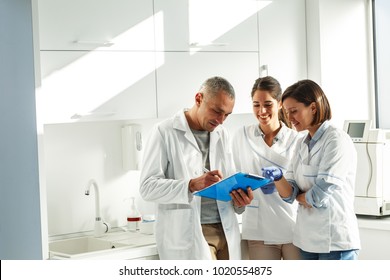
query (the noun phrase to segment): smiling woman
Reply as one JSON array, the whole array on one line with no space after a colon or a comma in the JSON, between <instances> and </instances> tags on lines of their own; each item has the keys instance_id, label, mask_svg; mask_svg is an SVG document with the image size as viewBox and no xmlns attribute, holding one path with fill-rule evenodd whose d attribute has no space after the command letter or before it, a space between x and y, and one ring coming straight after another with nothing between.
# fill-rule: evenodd
<instances>
[{"instance_id":1,"label":"smiling woman","mask_svg":"<svg viewBox=\"0 0 390 280\"><path fill-rule=\"evenodd\" d=\"M295 154L295 148L299 139L298 133L292 129L288 128L281 117L281 101L282 91L279 82L271 76L257 78L254 83L251 92L254 116L258 120L254 124L242 126L234 135L232 147L233 155L236 168L241 171L260 175L261 170L271 165L277 165L278 170L286 170ZM269 260L294 259L300 258L298 249L292 243L292 233L295 220L296 205L287 204L281 199L272 182L281 176L272 176L271 182L259 190L253 192L254 199L243 214L242 237L247 245L250 259L265 259Z\"/></svg>"},{"instance_id":2,"label":"smiling woman","mask_svg":"<svg viewBox=\"0 0 390 280\"><path fill-rule=\"evenodd\" d=\"M302 80L287 88L282 97L283 107L284 107L289 120L298 131L308 130L312 137L320 125L327 120L332 119L332 112L327 98L320 87L314 82L310 80Z\"/></svg>"},{"instance_id":3,"label":"smiling woman","mask_svg":"<svg viewBox=\"0 0 390 280\"><path fill-rule=\"evenodd\" d=\"M306 260L312 259L321 260L332 260L357 259L360 242L358 225L354 207L355 178L357 170L357 159L356 150L349 135L330 122L332 114L327 98L321 87L315 82L311 80L301 80L288 87L284 92L282 98L283 105L289 113L288 117L298 131L309 131L304 133L305 137L298 142L296 151L288 170L284 172L284 176L280 176L281 169L277 166L267 167L263 172L263 176L267 178L279 178L274 180L275 186L281 198L288 203L299 202L296 221L293 233L293 243L300 249L301 257Z\"/></svg>"}]
</instances>

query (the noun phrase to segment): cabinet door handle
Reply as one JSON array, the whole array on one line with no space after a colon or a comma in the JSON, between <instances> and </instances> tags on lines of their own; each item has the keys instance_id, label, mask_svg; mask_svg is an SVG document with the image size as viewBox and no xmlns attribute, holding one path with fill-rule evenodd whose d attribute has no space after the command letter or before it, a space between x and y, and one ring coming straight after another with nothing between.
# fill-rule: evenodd
<instances>
[{"instance_id":1,"label":"cabinet door handle","mask_svg":"<svg viewBox=\"0 0 390 280\"><path fill-rule=\"evenodd\" d=\"M69 118L76 120L81 119L87 117L97 117L95 118L103 117L107 117L114 116L115 114L115 112L90 112L86 113L76 113Z\"/></svg>"},{"instance_id":2,"label":"cabinet door handle","mask_svg":"<svg viewBox=\"0 0 390 280\"><path fill-rule=\"evenodd\" d=\"M264 77L268 76L268 65L264 64L266 65L261 65L259 69L259 71L260 77Z\"/></svg>"},{"instance_id":3,"label":"cabinet door handle","mask_svg":"<svg viewBox=\"0 0 390 280\"><path fill-rule=\"evenodd\" d=\"M80 40L76 40L72 42L75 44L92 45L100 45L106 47L110 47L110 46L114 45L114 43L110 41L96 41Z\"/></svg>"},{"instance_id":4,"label":"cabinet door handle","mask_svg":"<svg viewBox=\"0 0 390 280\"><path fill-rule=\"evenodd\" d=\"M230 45L228 43L216 42L193 42L188 45L191 47L199 47L214 46L219 47L226 46Z\"/></svg>"}]
</instances>

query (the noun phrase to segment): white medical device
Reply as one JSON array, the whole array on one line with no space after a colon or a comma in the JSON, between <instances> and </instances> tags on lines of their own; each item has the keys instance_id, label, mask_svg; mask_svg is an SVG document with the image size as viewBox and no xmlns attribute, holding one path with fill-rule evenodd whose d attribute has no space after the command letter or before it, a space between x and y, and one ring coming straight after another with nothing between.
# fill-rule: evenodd
<instances>
[{"instance_id":1,"label":"white medical device","mask_svg":"<svg viewBox=\"0 0 390 280\"><path fill-rule=\"evenodd\" d=\"M355 189L355 201L354 203L355 213L359 215L380 216L390 215L390 130L376 129L371 129L371 121L367 120L347 120L344 124L344 129L350 136L353 142L357 152L357 169Z\"/></svg>"}]
</instances>

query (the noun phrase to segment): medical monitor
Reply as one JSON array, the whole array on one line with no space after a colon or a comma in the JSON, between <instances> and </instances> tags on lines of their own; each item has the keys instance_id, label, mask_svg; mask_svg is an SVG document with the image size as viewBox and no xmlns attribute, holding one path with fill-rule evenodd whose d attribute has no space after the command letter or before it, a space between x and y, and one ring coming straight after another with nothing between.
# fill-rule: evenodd
<instances>
[{"instance_id":1,"label":"medical monitor","mask_svg":"<svg viewBox=\"0 0 390 280\"><path fill-rule=\"evenodd\" d=\"M344 124L344 131L346 131L351 138L353 142L367 142L368 140L369 131L371 127L371 121L369 120L346 120Z\"/></svg>"}]
</instances>

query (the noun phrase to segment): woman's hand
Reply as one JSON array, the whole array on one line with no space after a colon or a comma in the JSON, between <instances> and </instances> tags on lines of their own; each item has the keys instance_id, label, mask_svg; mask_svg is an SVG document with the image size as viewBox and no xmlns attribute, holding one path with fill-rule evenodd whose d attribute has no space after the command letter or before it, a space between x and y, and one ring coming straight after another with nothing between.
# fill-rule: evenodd
<instances>
[{"instance_id":1,"label":"woman's hand","mask_svg":"<svg viewBox=\"0 0 390 280\"><path fill-rule=\"evenodd\" d=\"M301 194L297 195L296 199L300 205L304 206L306 208L312 208L312 206L307 203L305 197L305 192L303 193L299 193Z\"/></svg>"},{"instance_id":2,"label":"woman's hand","mask_svg":"<svg viewBox=\"0 0 390 280\"><path fill-rule=\"evenodd\" d=\"M273 181L278 181L283 177L283 173L281 169L279 167L273 166L269 166L271 167L265 167L261 169L262 171L262 176Z\"/></svg>"}]
</instances>

